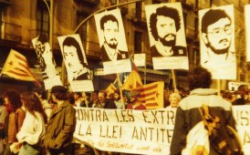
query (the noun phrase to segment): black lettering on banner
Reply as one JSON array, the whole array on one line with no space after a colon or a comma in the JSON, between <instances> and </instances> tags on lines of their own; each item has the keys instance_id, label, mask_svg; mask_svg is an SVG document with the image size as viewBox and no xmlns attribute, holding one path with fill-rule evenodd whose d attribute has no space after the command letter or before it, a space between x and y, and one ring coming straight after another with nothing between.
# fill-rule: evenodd
<instances>
[{"instance_id":1,"label":"black lettering on banner","mask_svg":"<svg viewBox=\"0 0 250 155\"><path fill-rule=\"evenodd\" d=\"M100 122L109 122L109 120L108 116L105 111L105 110L98 109L94 109L80 108L82 109L77 109L76 112L76 119L80 121L85 121L92 122L90 121L95 122L93 121Z\"/></svg>"},{"instance_id":2,"label":"black lettering on banner","mask_svg":"<svg viewBox=\"0 0 250 155\"><path fill-rule=\"evenodd\" d=\"M169 124L170 126L170 124L174 125L175 119L175 112L171 110L172 111L167 111L167 124Z\"/></svg>"},{"instance_id":3,"label":"black lettering on banner","mask_svg":"<svg viewBox=\"0 0 250 155\"><path fill-rule=\"evenodd\" d=\"M245 110L242 111L240 110L236 112L236 115L237 121L236 121L238 125L245 126L249 126L250 122L250 116L249 111L243 111Z\"/></svg>"},{"instance_id":4,"label":"black lettering on banner","mask_svg":"<svg viewBox=\"0 0 250 155\"><path fill-rule=\"evenodd\" d=\"M84 134L82 130L82 124L79 125L78 135L80 136L84 136Z\"/></svg>"},{"instance_id":5,"label":"black lettering on banner","mask_svg":"<svg viewBox=\"0 0 250 155\"><path fill-rule=\"evenodd\" d=\"M77 109L76 112L76 120L83 120L83 116L82 111L81 109Z\"/></svg>"},{"instance_id":6,"label":"black lettering on banner","mask_svg":"<svg viewBox=\"0 0 250 155\"><path fill-rule=\"evenodd\" d=\"M133 110L116 110L115 113L116 118L118 122L134 122L134 117L132 111Z\"/></svg>"},{"instance_id":7,"label":"black lettering on banner","mask_svg":"<svg viewBox=\"0 0 250 155\"><path fill-rule=\"evenodd\" d=\"M167 138L167 141L170 145L171 141L173 134L173 130L166 130L167 136L166 134Z\"/></svg>"},{"instance_id":8,"label":"black lettering on banner","mask_svg":"<svg viewBox=\"0 0 250 155\"><path fill-rule=\"evenodd\" d=\"M159 114L160 112L161 124L164 124L164 116L165 110L158 110Z\"/></svg>"},{"instance_id":9,"label":"black lettering on banner","mask_svg":"<svg viewBox=\"0 0 250 155\"><path fill-rule=\"evenodd\" d=\"M137 129L138 128L134 127L131 139L135 139L139 140Z\"/></svg>"},{"instance_id":10,"label":"black lettering on banner","mask_svg":"<svg viewBox=\"0 0 250 155\"><path fill-rule=\"evenodd\" d=\"M90 124L89 124L86 131L86 137L87 135L92 136L92 132Z\"/></svg>"},{"instance_id":11,"label":"black lettering on banner","mask_svg":"<svg viewBox=\"0 0 250 155\"><path fill-rule=\"evenodd\" d=\"M92 133L90 123L88 126L86 132L85 132L83 128L83 124L80 124L79 126L78 135L81 136L86 136L84 135L88 136L86 135L92 136Z\"/></svg>"},{"instance_id":12,"label":"black lettering on banner","mask_svg":"<svg viewBox=\"0 0 250 155\"><path fill-rule=\"evenodd\" d=\"M148 119L148 112L150 111L145 110L143 112L142 110L142 115L144 119L144 122L147 123L153 123L149 120Z\"/></svg>"},{"instance_id":13,"label":"black lettering on banner","mask_svg":"<svg viewBox=\"0 0 250 155\"><path fill-rule=\"evenodd\" d=\"M244 131L243 144L244 146L247 142L248 143L250 144L250 134L249 129L248 131Z\"/></svg>"},{"instance_id":14,"label":"black lettering on banner","mask_svg":"<svg viewBox=\"0 0 250 155\"><path fill-rule=\"evenodd\" d=\"M122 126L118 126L114 125L116 126L108 125L100 125L100 135L98 136L105 138L113 138L118 139L116 138L121 138L122 134Z\"/></svg>"},{"instance_id":15,"label":"black lettering on banner","mask_svg":"<svg viewBox=\"0 0 250 155\"><path fill-rule=\"evenodd\" d=\"M173 125L174 125L175 117L175 111L166 110L150 111L144 110L146 111L142 111L142 115L145 123L164 124Z\"/></svg>"},{"instance_id":16,"label":"black lettering on banner","mask_svg":"<svg viewBox=\"0 0 250 155\"><path fill-rule=\"evenodd\" d=\"M144 141L158 142L165 143L170 143L173 134L173 130L170 130L162 128L146 127L134 127L131 139L134 139Z\"/></svg>"},{"instance_id":17,"label":"black lettering on banner","mask_svg":"<svg viewBox=\"0 0 250 155\"><path fill-rule=\"evenodd\" d=\"M96 121L99 122L97 121L102 121L101 116L101 110L100 109L96 109Z\"/></svg>"},{"instance_id":18,"label":"black lettering on banner","mask_svg":"<svg viewBox=\"0 0 250 155\"><path fill-rule=\"evenodd\" d=\"M157 122L155 123L159 124L158 120L156 114L157 116L157 111L151 111L151 113L153 116L153 123Z\"/></svg>"},{"instance_id":19,"label":"black lettering on banner","mask_svg":"<svg viewBox=\"0 0 250 155\"><path fill-rule=\"evenodd\" d=\"M107 121L108 123L109 121L108 117L105 111L104 109L103 112L103 122Z\"/></svg>"}]
</instances>

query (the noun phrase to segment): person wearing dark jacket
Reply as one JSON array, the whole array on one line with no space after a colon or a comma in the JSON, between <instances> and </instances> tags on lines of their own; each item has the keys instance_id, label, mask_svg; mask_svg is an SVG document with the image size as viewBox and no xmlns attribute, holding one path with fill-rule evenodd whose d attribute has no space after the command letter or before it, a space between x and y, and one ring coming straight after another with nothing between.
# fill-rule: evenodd
<instances>
[{"instance_id":1,"label":"person wearing dark jacket","mask_svg":"<svg viewBox=\"0 0 250 155\"><path fill-rule=\"evenodd\" d=\"M170 148L170 155L181 155L182 151L186 146L186 142L187 136L190 130L200 122L202 121L202 116L199 109L205 104L209 107L209 112L212 114L216 114L220 118L220 122L223 127L228 125L234 129L235 129L235 120L233 116L231 103L221 97L217 95L217 91L209 88L211 83L211 73L204 68L198 67L193 70L189 72L188 77L189 83L189 87L191 91L189 96L181 100L177 109L176 115L173 135ZM214 148L210 144L209 155L218 155Z\"/></svg>"},{"instance_id":2,"label":"person wearing dark jacket","mask_svg":"<svg viewBox=\"0 0 250 155\"><path fill-rule=\"evenodd\" d=\"M73 150L72 147L73 134L75 130L76 123L75 110L68 100L68 96L67 91L68 91L65 87L61 86L54 86L51 91L52 99L57 104L56 108L53 109L50 120L48 122L45 135L44 138L44 145L45 147L51 155L71 155Z\"/></svg>"}]
</instances>

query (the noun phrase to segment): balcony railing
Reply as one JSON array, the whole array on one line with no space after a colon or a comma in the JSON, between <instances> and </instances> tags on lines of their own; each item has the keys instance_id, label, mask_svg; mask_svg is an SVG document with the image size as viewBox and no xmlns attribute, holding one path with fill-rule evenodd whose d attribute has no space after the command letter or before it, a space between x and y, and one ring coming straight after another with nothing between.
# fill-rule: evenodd
<instances>
[{"instance_id":1,"label":"balcony railing","mask_svg":"<svg viewBox=\"0 0 250 155\"><path fill-rule=\"evenodd\" d=\"M1 24L1 39L4 40L12 41L17 42L21 42L22 37L21 36L21 26L19 25L14 24L5 22L2 21Z\"/></svg>"}]
</instances>

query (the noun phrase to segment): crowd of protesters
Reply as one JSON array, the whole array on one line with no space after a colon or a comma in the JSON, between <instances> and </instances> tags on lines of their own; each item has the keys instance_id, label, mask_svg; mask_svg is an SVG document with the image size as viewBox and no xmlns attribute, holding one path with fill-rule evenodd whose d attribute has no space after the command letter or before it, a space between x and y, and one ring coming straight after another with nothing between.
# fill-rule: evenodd
<instances>
[{"instance_id":1,"label":"crowd of protesters","mask_svg":"<svg viewBox=\"0 0 250 155\"><path fill-rule=\"evenodd\" d=\"M55 86L47 93L43 88L36 88L30 92L18 93L17 91L9 90L3 93L1 100L1 155L13 155L17 154L22 155L61 155L86 154L94 154L98 155L107 154L116 154L116 153L97 150L85 145L74 143L73 136L76 124L75 111L74 107L98 108L115 109L127 109L144 110L147 108L141 102L139 98L141 92L135 91L124 91L116 90L115 92L107 94L104 90L90 92L69 92L69 90L63 86ZM241 85L236 92L225 91L221 91L221 97L228 101L233 105L244 105L250 103L250 91L246 85ZM175 108L179 107L179 103L185 98L189 96L189 92L179 88L173 91L171 90L165 90L164 94L165 108Z\"/></svg>"}]
</instances>

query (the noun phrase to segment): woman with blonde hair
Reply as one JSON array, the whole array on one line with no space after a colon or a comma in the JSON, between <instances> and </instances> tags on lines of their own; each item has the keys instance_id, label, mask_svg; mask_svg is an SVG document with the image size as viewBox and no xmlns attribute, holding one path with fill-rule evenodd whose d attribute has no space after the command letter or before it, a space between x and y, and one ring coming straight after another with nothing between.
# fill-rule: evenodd
<instances>
[{"instance_id":1,"label":"woman with blonde hair","mask_svg":"<svg viewBox=\"0 0 250 155\"><path fill-rule=\"evenodd\" d=\"M171 93L169 97L169 99L170 105L166 107L169 108L177 108L179 104L179 103L181 100L182 99L180 94L176 92L175 93Z\"/></svg>"}]
</instances>

